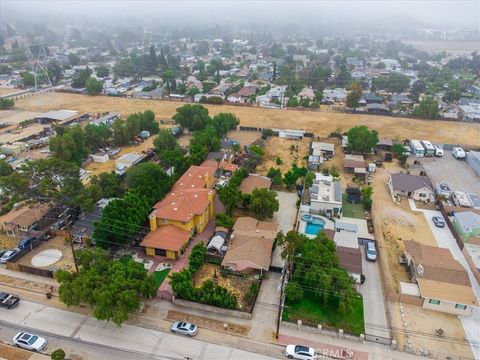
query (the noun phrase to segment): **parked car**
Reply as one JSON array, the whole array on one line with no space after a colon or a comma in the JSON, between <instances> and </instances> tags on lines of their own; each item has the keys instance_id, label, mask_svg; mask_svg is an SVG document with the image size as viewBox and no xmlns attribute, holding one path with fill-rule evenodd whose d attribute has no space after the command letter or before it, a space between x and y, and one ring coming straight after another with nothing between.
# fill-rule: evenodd
<instances>
[{"instance_id":1,"label":"parked car","mask_svg":"<svg viewBox=\"0 0 480 360\"><path fill-rule=\"evenodd\" d=\"M10 294L4 292L0 292L0 307L11 309L17 306L20 300L18 296Z\"/></svg>"},{"instance_id":2,"label":"parked car","mask_svg":"<svg viewBox=\"0 0 480 360\"><path fill-rule=\"evenodd\" d=\"M444 156L443 155L443 150L440 146L436 145L434 145L435 151L435 156L440 157Z\"/></svg>"},{"instance_id":3,"label":"parked car","mask_svg":"<svg viewBox=\"0 0 480 360\"><path fill-rule=\"evenodd\" d=\"M370 241L366 243L365 249L366 257L367 261L370 261L375 262L377 259L377 252L376 250L375 243L371 241Z\"/></svg>"},{"instance_id":4,"label":"parked car","mask_svg":"<svg viewBox=\"0 0 480 360\"><path fill-rule=\"evenodd\" d=\"M188 322L183 322L177 321L172 324L171 328L171 332L174 333L179 333L188 336L192 337L196 335L198 331L198 330L197 326Z\"/></svg>"},{"instance_id":5,"label":"parked car","mask_svg":"<svg viewBox=\"0 0 480 360\"><path fill-rule=\"evenodd\" d=\"M36 238L34 237L26 237L21 240L20 241L18 247L20 249L24 249L30 246Z\"/></svg>"},{"instance_id":6,"label":"parked car","mask_svg":"<svg viewBox=\"0 0 480 360\"><path fill-rule=\"evenodd\" d=\"M44 338L37 335L32 334L25 332L18 332L13 339L14 344L19 347L29 350L36 351L42 351L46 348L47 344L47 340Z\"/></svg>"},{"instance_id":7,"label":"parked car","mask_svg":"<svg viewBox=\"0 0 480 360\"><path fill-rule=\"evenodd\" d=\"M14 255L15 255L20 251L17 249L12 249L14 250L9 250L4 253L1 257L0 259L0 263L3 264L12 259Z\"/></svg>"},{"instance_id":8,"label":"parked car","mask_svg":"<svg viewBox=\"0 0 480 360\"><path fill-rule=\"evenodd\" d=\"M310 347L302 345L296 345L290 344L292 345L287 345L286 348L285 353L287 357L291 359L310 360L316 360L317 357L314 349Z\"/></svg>"},{"instance_id":9,"label":"parked car","mask_svg":"<svg viewBox=\"0 0 480 360\"><path fill-rule=\"evenodd\" d=\"M460 147L454 147L452 151L452 155L457 159L462 160L460 159L465 159L466 155L464 150Z\"/></svg>"},{"instance_id":10,"label":"parked car","mask_svg":"<svg viewBox=\"0 0 480 360\"><path fill-rule=\"evenodd\" d=\"M437 227L443 228L445 226L445 222L443 218L440 216L433 216L432 219L434 223Z\"/></svg>"}]
</instances>

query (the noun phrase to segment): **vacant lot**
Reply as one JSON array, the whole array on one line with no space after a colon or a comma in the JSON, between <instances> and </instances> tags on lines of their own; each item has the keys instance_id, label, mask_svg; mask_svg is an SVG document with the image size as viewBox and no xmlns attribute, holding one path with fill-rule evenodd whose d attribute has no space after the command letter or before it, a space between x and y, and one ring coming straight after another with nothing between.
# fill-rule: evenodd
<instances>
[{"instance_id":1,"label":"vacant lot","mask_svg":"<svg viewBox=\"0 0 480 360\"><path fill-rule=\"evenodd\" d=\"M251 144L257 140L261 137L261 133L260 132L252 131L230 131L227 135L229 139L238 141L239 142L241 147L243 148L243 146Z\"/></svg>"},{"instance_id":2,"label":"vacant lot","mask_svg":"<svg viewBox=\"0 0 480 360\"><path fill-rule=\"evenodd\" d=\"M347 114L324 111L316 112L302 111L272 110L256 108L230 106L207 106L211 115L223 112L231 112L239 116L242 125L276 128L287 128L302 129L313 132L320 136L325 136L340 127L344 131L354 126L363 124L375 129L384 137L403 139L411 137L413 133L418 138L424 138L434 142L443 143L457 143L476 146L480 137L480 125L463 123L425 120L420 120L356 114ZM129 99L103 96L92 97L81 95L58 93L48 93L19 100L16 105L20 109L30 111L46 111L62 109L69 109L92 113L108 111L119 111L123 116L148 109L153 110L158 118L169 118L175 113L175 109L185 104L180 102Z\"/></svg>"},{"instance_id":3,"label":"vacant lot","mask_svg":"<svg viewBox=\"0 0 480 360\"><path fill-rule=\"evenodd\" d=\"M0 88L0 96L6 95L17 92L22 91L22 89L16 88Z\"/></svg>"},{"instance_id":4,"label":"vacant lot","mask_svg":"<svg viewBox=\"0 0 480 360\"><path fill-rule=\"evenodd\" d=\"M281 169L282 173L283 174L291 169L294 162L300 167L307 167L307 162L304 158L308 155L310 143L310 139L306 138L300 140L296 140L274 137L270 137L266 142L265 151L265 155L261 164L257 168L257 172L262 175L266 175L271 167ZM276 160L277 156L282 162L282 164L277 164ZM293 145L294 149L291 148Z\"/></svg>"},{"instance_id":5,"label":"vacant lot","mask_svg":"<svg viewBox=\"0 0 480 360\"><path fill-rule=\"evenodd\" d=\"M445 51L449 54L458 55L468 55L475 51L480 51L480 43L473 41L452 41L430 40L407 40L403 42L411 45L420 50L432 53Z\"/></svg>"},{"instance_id":6,"label":"vacant lot","mask_svg":"<svg viewBox=\"0 0 480 360\"><path fill-rule=\"evenodd\" d=\"M444 151L444 156L441 158L425 158L421 160L421 162L434 185L440 182L446 181L450 186L452 190L457 191L472 192L480 194L480 178L473 170L466 161L457 160L453 156L450 151ZM480 143L480 137L479 139L479 145Z\"/></svg>"}]
</instances>

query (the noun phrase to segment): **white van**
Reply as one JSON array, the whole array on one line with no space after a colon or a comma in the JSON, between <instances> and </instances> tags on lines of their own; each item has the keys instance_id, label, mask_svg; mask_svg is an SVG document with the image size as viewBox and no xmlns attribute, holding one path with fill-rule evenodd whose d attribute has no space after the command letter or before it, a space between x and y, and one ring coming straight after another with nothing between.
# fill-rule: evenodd
<instances>
[{"instance_id":1,"label":"white van","mask_svg":"<svg viewBox=\"0 0 480 360\"><path fill-rule=\"evenodd\" d=\"M434 145L435 151L435 156L440 157L444 156L443 155L443 150L440 146L436 145Z\"/></svg>"},{"instance_id":2,"label":"white van","mask_svg":"<svg viewBox=\"0 0 480 360\"><path fill-rule=\"evenodd\" d=\"M452 151L452 155L457 159L465 159L466 155L464 151L461 147L454 147Z\"/></svg>"}]
</instances>

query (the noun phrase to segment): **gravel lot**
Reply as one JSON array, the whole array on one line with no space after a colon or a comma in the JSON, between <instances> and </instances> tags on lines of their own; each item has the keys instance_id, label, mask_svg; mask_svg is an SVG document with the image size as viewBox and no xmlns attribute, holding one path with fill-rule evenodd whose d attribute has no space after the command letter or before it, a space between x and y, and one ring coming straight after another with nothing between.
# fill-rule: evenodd
<instances>
[{"instance_id":1,"label":"gravel lot","mask_svg":"<svg viewBox=\"0 0 480 360\"><path fill-rule=\"evenodd\" d=\"M424 167L434 186L437 182L446 181L454 191L474 192L475 193L480 194L480 178L473 170L466 161L459 160L455 159L450 151L444 151L444 156L441 158L422 158L421 163Z\"/></svg>"}]
</instances>

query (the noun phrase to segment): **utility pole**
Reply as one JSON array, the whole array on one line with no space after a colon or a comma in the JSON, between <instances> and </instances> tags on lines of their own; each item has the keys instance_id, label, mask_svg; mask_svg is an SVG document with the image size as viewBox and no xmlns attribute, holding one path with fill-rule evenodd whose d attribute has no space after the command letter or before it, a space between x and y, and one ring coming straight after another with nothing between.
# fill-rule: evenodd
<instances>
[{"instance_id":1,"label":"utility pole","mask_svg":"<svg viewBox=\"0 0 480 360\"><path fill-rule=\"evenodd\" d=\"M284 266L283 270L281 286L280 291L280 296L278 312L277 317L277 322L276 333L275 337L278 341L279 334L279 331L284 301L284 285L287 275L287 268L288 267Z\"/></svg>"},{"instance_id":2,"label":"utility pole","mask_svg":"<svg viewBox=\"0 0 480 360\"><path fill-rule=\"evenodd\" d=\"M77 275L79 272L77 261L73 244L73 238L71 234L70 226L67 215L69 208L67 207L63 213L64 217L65 224L65 228L67 232L67 236L69 240L71 248L73 259Z\"/></svg>"}]
</instances>

